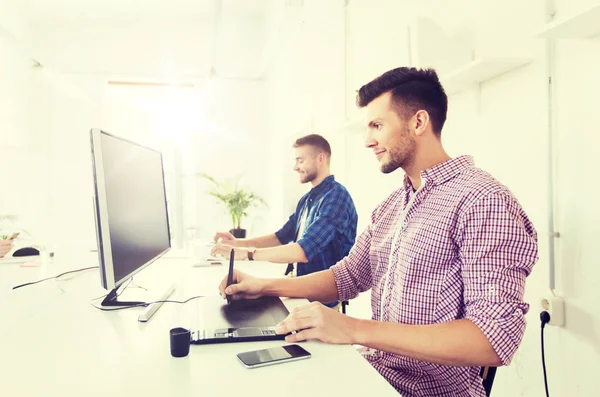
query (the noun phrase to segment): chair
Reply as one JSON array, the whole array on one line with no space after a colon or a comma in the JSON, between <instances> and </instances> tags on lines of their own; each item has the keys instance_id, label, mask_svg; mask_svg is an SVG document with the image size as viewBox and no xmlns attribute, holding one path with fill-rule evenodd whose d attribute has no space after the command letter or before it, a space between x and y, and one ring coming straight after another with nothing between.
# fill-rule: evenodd
<instances>
[{"instance_id":1,"label":"chair","mask_svg":"<svg viewBox=\"0 0 600 397\"><path fill-rule=\"evenodd\" d=\"M482 367L480 372L480 376L483 380L483 382L482 383L486 393L486 396L489 397L490 396L492 387L496 372L497 367L491 366L487 367Z\"/></svg>"}]
</instances>

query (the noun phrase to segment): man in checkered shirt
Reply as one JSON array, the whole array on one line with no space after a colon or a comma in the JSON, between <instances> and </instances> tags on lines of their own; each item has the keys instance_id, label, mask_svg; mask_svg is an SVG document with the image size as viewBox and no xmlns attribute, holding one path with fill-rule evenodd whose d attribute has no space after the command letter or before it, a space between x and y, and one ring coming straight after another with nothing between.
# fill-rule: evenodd
<instances>
[{"instance_id":1,"label":"man in checkered shirt","mask_svg":"<svg viewBox=\"0 0 600 397\"><path fill-rule=\"evenodd\" d=\"M365 357L404 397L446 396L486 396L479 373L482 366L508 365L520 344L525 330L525 315L530 307L523 300L525 281L537 259L538 246L536 231L516 199L508 189L484 171L475 167L471 157L450 158L441 144L441 133L447 111L447 97L434 70L402 67L389 71L362 87L357 98L358 105L366 109L368 132L365 144L378 159L382 172L389 173L399 168L405 171L404 183L372 212L370 224L360 236L348 255L330 269L294 279L260 279L238 272L233 275L236 283L225 290L226 280L221 283L221 293L237 299L269 295L307 298L314 301L348 300L371 288L372 320L361 320L338 313L316 302L294 310L277 328L277 333L300 331L286 337L287 343L316 338L328 343L357 344L370 348Z\"/></svg>"}]
</instances>

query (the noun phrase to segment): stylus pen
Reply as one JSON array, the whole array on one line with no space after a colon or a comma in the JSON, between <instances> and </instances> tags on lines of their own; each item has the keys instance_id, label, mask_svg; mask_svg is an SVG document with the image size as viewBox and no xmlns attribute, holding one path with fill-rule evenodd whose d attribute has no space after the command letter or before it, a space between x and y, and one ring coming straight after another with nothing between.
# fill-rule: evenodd
<instances>
[{"instance_id":1,"label":"stylus pen","mask_svg":"<svg viewBox=\"0 0 600 397\"><path fill-rule=\"evenodd\" d=\"M234 261L235 252L233 248L232 248L230 253L229 270L227 283L227 287L228 287L233 284ZM227 302L231 304L231 299L229 295L226 295Z\"/></svg>"}]
</instances>

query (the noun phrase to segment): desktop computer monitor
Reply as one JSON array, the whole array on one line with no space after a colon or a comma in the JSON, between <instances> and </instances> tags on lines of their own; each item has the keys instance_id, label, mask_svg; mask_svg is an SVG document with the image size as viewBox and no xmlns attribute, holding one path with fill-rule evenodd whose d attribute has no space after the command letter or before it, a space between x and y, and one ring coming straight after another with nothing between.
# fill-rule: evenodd
<instances>
[{"instance_id":1,"label":"desktop computer monitor","mask_svg":"<svg viewBox=\"0 0 600 397\"><path fill-rule=\"evenodd\" d=\"M103 287L110 291L102 302L102 306L121 306L145 303L143 302L121 302L117 300L117 289L125 282L167 252L170 248L170 236L162 156L160 152L96 129L90 131L91 141L94 187L94 202L101 282Z\"/></svg>"}]
</instances>

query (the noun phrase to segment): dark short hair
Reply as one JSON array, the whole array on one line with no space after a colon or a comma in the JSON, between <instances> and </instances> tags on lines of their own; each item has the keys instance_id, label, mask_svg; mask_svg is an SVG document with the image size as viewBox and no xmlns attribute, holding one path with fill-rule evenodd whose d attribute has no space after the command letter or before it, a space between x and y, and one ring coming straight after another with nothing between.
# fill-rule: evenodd
<instances>
[{"instance_id":1,"label":"dark short hair","mask_svg":"<svg viewBox=\"0 0 600 397\"><path fill-rule=\"evenodd\" d=\"M331 158L331 149L330 145L326 139L320 135L316 134L311 134L297 139L293 145L294 148L305 146L311 146L317 149L322 152L326 153Z\"/></svg>"},{"instance_id":2,"label":"dark short hair","mask_svg":"<svg viewBox=\"0 0 600 397\"><path fill-rule=\"evenodd\" d=\"M408 119L419 110L426 110L430 117L433 131L439 136L446 120L448 102L446 94L434 69L421 69L410 67L400 67L388 71L370 82L362 86L358 92L356 100L358 106L362 108L384 93L391 92L393 103L399 116L404 119Z\"/></svg>"}]
</instances>

